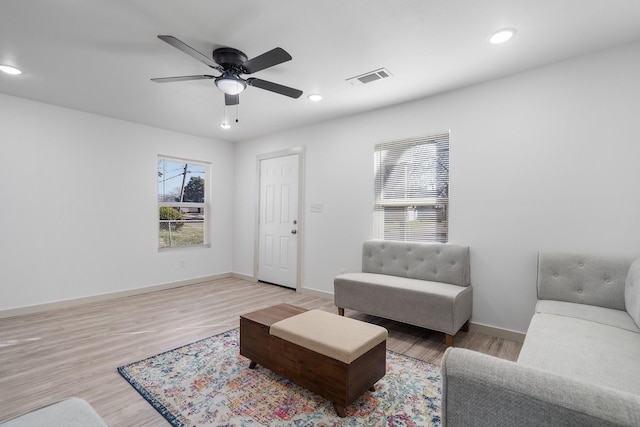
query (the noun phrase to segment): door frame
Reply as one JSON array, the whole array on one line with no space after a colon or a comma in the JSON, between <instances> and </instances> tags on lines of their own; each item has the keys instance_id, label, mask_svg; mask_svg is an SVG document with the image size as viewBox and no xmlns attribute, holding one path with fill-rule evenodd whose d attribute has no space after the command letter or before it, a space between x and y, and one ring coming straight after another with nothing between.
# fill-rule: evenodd
<instances>
[{"instance_id":1,"label":"door frame","mask_svg":"<svg viewBox=\"0 0 640 427\"><path fill-rule=\"evenodd\" d=\"M254 212L254 262L253 277L258 281L260 234L260 191L261 161L264 160L294 155L298 155L298 184L297 233L297 251L296 274L296 284L295 288L296 292L300 291L302 287L303 269L303 264L305 226L304 209L305 204L304 197L304 179L305 175L304 166L304 159L305 147L295 147L262 154L256 156L256 184Z\"/></svg>"}]
</instances>

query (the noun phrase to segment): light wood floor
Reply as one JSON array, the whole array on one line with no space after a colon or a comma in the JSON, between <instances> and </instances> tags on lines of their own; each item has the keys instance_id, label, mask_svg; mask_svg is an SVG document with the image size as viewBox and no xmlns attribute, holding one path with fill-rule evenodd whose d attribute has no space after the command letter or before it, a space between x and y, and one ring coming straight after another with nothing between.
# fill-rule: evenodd
<instances>
[{"instance_id":1,"label":"light wood floor","mask_svg":"<svg viewBox=\"0 0 640 427\"><path fill-rule=\"evenodd\" d=\"M280 287L236 279L223 279L205 283L34 314L0 319L0 421L57 400L72 396L84 398L95 408L109 426L159 426L170 425L116 372L118 366L139 360L239 326L239 315L279 303L284 303L336 312L333 301L306 295ZM382 325L389 330L388 349L439 365L445 349L443 334L346 310L348 316ZM456 345L511 360L517 359L522 344L471 332L456 335Z\"/></svg>"}]
</instances>

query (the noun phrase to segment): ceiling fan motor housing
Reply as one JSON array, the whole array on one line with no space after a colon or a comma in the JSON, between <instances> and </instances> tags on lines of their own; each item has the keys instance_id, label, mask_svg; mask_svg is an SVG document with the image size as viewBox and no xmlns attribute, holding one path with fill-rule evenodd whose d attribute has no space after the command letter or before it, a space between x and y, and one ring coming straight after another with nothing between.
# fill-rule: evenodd
<instances>
[{"instance_id":1,"label":"ceiling fan motor housing","mask_svg":"<svg viewBox=\"0 0 640 427\"><path fill-rule=\"evenodd\" d=\"M238 50L233 48L223 47L214 50L212 55L215 62L220 65L224 68L231 67L241 67L243 63L248 60L247 56L242 52Z\"/></svg>"}]
</instances>

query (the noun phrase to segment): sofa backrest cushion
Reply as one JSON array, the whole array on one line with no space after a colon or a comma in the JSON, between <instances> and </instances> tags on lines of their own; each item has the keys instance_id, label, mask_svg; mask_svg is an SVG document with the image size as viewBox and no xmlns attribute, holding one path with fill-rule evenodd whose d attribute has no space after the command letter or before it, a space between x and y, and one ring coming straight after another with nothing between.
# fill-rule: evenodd
<instances>
[{"instance_id":1,"label":"sofa backrest cushion","mask_svg":"<svg viewBox=\"0 0 640 427\"><path fill-rule=\"evenodd\" d=\"M461 286L470 286L469 247L442 243L428 243L370 240L363 243L362 271L368 273L383 274L453 284Z\"/></svg>"},{"instance_id":2,"label":"sofa backrest cushion","mask_svg":"<svg viewBox=\"0 0 640 427\"><path fill-rule=\"evenodd\" d=\"M636 259L630 267L626 281L625 290L625 306L627 311L639 328L640 326L640 259Z\"/></svg>"},{"instance_id":3,"label":"sofa backrest cushion","mask_svg":"<svg viewBox=\"0 0 640 427\"><path fill-rule=\"evenodd\" d=\"M625 285L630 266L633 260L629 258L549 252L540 252L538 258L538 267L537 288L539 300L554 300L593 305L620 310L625 310Z\"/></svg>"}]
</instances>

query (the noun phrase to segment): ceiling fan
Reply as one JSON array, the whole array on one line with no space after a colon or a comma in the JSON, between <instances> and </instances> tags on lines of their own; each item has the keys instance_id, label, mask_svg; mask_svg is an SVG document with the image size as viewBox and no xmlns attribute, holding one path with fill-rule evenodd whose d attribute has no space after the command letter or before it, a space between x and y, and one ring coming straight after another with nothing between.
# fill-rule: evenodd
<instances>
[{"instance_id":1,"label":"ceiling fan","mask_svg":"<svg viewBox=\"0 0 640 427\"><path fill-rule=\"evenodd\" d=\"M215 84L225 95L225 105L239 105L239 94L249 85L293 98L299 98L303 91L261 79L251 77L245 79L240 76L244 74L251 74L293 59L284 49L278 47L249 60L244 53L234 48L224 47L213 50L212 59L189 46L175 37L168 35L157 35L160 39L221 73L219 76L207 75L199 75L157 78L150 79L154 82L161 83L205 79L214 79Z\"/></svg>"}]
</instances>

